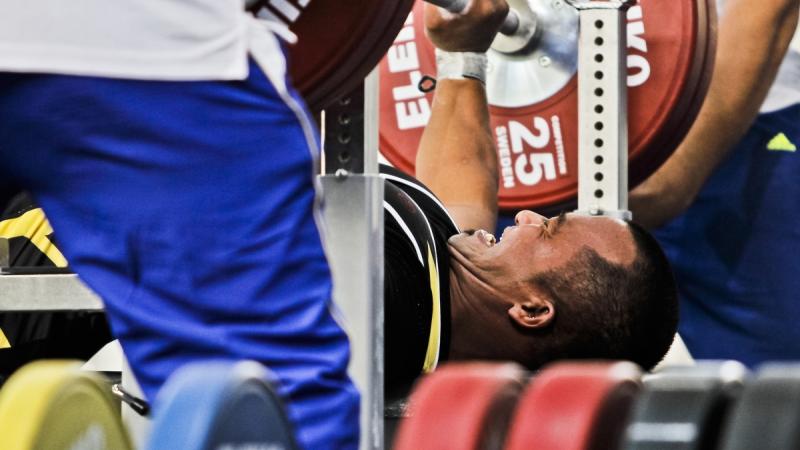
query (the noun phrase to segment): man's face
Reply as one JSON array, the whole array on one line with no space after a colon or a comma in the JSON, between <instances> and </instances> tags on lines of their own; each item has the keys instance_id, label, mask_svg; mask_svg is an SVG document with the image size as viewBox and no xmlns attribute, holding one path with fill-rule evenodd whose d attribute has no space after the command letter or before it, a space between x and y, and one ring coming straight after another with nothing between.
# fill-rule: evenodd
<instances>
[{"instance_id":1,"label":"man's face","mask_svg":"<svg viewBox=\"0 0 800 450\"><path fill-rule=\"evenodd\" d=\"M497 241L483 229L472 233L462 233L449 239L450 251L456 266L461 266L482 281L500 288L504 285L516 289L536 275L564 266L584 248L593 249L602 257L613 263L627 265L634 261L636 254L635 244L627 225L622 221L606 217L593 217L574 214L568 214L548 219L538 214L525 210L515 216L515 225L505 229Z\"/></svg>"}]
</instances>

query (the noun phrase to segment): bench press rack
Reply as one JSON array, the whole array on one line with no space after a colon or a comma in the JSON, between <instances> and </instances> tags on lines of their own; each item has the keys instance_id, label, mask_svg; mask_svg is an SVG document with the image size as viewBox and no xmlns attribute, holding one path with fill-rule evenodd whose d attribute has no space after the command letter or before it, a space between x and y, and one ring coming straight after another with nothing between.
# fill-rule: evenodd
<instances>
[{"instance_id":1,"label":"bench press rack","mask_svg":"<svg viewBox=\"0 0 800 450\"><path fill-rule=\"evenodd\" d=\"M34 274L30 275L0 275L0 312L47 311L102 311L103 307L101 299L78 279L77 275L71 274L57 274L51 275Z\"/></svg>"},{"instance_id":2,"label":"bench press rack","mask_svg":"<svg viewBox=\"0 0 800 450\"><path fill-rule=\"evenodd\" d=\"M384 404L383 372L384 366L383 253L383 181L378 172L378 136L379 112L378 103L379 81L378 70L373 70L360 87L324 110L323 117L323 144L324 162L323 173L319 178L323 189L325 242L332 272L334 287L333 297L336 306L342 310L344 319L343 325L349 336L351 347L350 375L361 394L360 429L360 450L379 450L384 448L384 432L383 428Z\"/></svg>"}]
</instances>

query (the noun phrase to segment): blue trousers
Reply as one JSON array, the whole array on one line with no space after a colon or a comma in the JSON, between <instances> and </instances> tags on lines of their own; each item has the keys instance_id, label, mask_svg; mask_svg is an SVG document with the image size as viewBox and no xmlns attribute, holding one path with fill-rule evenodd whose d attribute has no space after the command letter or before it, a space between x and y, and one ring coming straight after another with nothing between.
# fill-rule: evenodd
<instances>
[{"instance_id":1,"label":"blue trousers","mask_svg":"<svg viewBox=\"0 0 800 450\"><path fill-rule=\"evenodd\" d=\"M356 448L358 439L358 395L346 372L350 349L345 334L331 314L331 279L315 217L313 162L306 117L295 93L283 96L256 65L251 63L249 80L233 82L158 82L55 75L0 74L0 175L29 189L46 211L64 254L80 277L103 298L113 332L119 338L137 378L152 401L163 382L180 365L202 359L257 359L277 375L301 444L310 450Z\"/></svg>"}]
</instances>

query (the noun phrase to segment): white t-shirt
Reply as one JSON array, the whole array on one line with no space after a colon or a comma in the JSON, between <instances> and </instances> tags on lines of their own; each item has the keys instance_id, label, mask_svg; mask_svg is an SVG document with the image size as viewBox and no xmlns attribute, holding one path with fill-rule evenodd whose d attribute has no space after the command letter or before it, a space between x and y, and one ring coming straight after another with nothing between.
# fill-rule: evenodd
<instances>
[{"instance_id":1,"label":"white t-shirt","mask_svg":"<svg viewBox=\"0 0 800 450\"><path fill-rule=\"evenodd\" d=\"M775 80L761 109L762 114L783 109L794 105L800 103L800 27L798 27L785 57L781 65Z\"/></svg>"},{"instance_id":2,"label":"white t-shirt","mask_svg":"<svg viewBox=\"0 0 800 450\"><path fill-rule=\"evenodd\" d=\"M800 50L791 47L782 63L776 78L761 109L761 113L767 113L783 109L800 103Z\"/></svg>"},{"instance_id":3,"label":"white t-shirt","mask_svg":"<svg viewBox=\"0 0 800 450\"><path fill-rule=\"evenodd\" d=\"M247 32L255 20L244 11L243 0L0 0L0 71L52 73L163 80L242 79L247 76L248 42L254 34Z\"/></svg>"}]
</instances>

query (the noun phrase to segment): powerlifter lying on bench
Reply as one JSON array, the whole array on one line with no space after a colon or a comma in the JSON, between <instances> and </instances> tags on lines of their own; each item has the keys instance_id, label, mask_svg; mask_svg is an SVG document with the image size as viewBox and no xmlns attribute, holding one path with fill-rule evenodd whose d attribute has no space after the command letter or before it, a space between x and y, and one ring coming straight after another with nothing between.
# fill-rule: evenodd
<instances>
[{"instance_id":1,"label":"powerlifter lying on bench","mask_svg":"<svg viewBox=\"0 0 800 450\"><path fill-rule=\"evenodd\" d=\"M487 97L481 77L486 65L483 55L489 47L507 7L503 0L472 1L470 8L461 15L445 15L435 7L425 6L428 36L437 48L438 82L429 124L424 132L416 160L418 182L390 168L383 168L386 185L385 220L385 247L386 387L389 398L403 394L418 375L433 370L441 361L471 359L514 360L533 370L553 359L570 358L629 359L648 369L660 361L672 342L677 323L676 289L667 260L656 241L638 225L610 218L563 214L550 220L528 210L516 214L516 225L506 229L498 240L486 230L495 230L497 211L497 159L489 123Z\"/></svg>"},{"instance_id":2,"label":"powerlifter lying on bench","mask_svg":"<svg viewBox=\"0 0 800 450\"><path fill-rule=\"evenodd\" d=\"M637 225L608 218L568 215L547 219L527 210L517 214L516 225L505 230L499 240L485 230L495 230L497 210L497 159L489 123L486 94L480 76L486 61L479 55L488 49L507 8L503 0L475 0L463 15L444 17L435 8L427 7L428 34L436 46L446 52L476 52L466 57L461 53L440 54L445 66L462 57L467 62L454 65L467 70L456 73L440 70L430 123L425 130L416 162L418 180L430 187L438 199L419 182L392 169L385 167L386 189L385 292L386 311L386 389L390 397L402 394L419 374L433 370L442 360L489 359L516 360L532 370L551 360L563 358L629 359L651 369L666 353L676 329L677 311L675 288L667 262L656 242Z\"/></svg>"}]
</instances>

